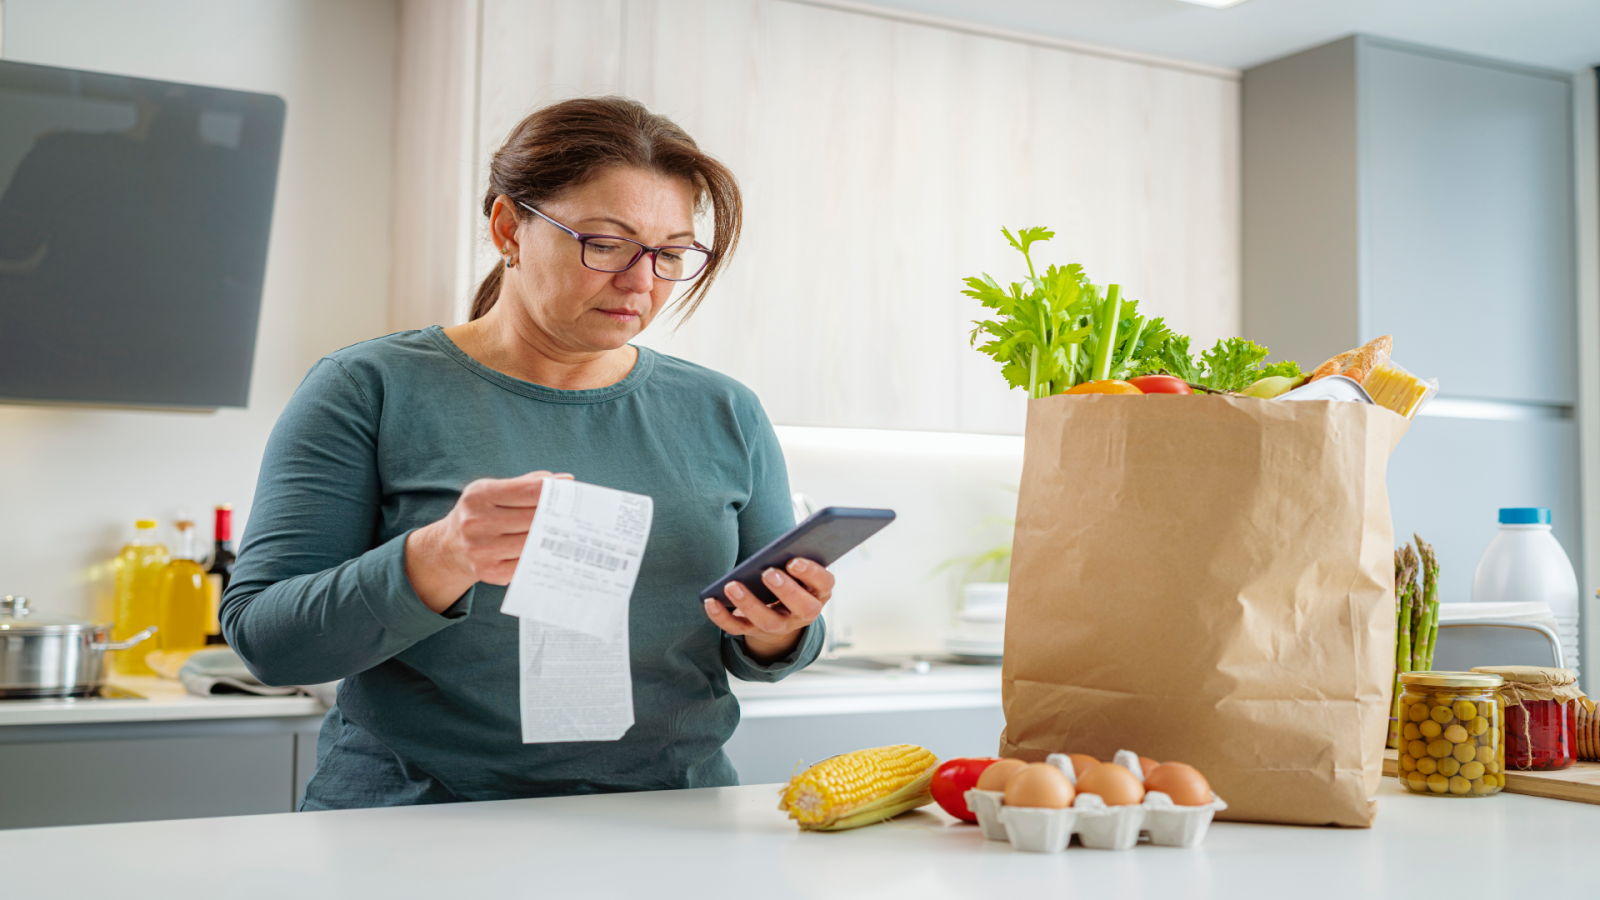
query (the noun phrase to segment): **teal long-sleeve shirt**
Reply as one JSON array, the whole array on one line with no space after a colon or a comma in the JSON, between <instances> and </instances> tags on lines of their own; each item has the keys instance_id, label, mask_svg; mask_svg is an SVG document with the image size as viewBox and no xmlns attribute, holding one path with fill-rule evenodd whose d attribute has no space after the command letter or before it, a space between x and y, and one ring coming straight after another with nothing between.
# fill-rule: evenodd
<instances>
[{"instance_id":1,"label":"teal long-sleeve shirt","mask_svg":"<svg viewBox=\"0 0 1600 900\"><path fill-rule=\"evenodd\" d=\"M727 677L775 682L815 660L823 639L821 619L807 628L794 652L770 664L759 664L706 617L697 592L794 524L786 472L774 431L753 393L732 379L644 347L623 381L595 390L564 391L524 382L487 368L460 350L439 328L390 335L341 350L317 362L288 404L268 442L237 566L220 611L224 633L252 671L267 684L309 684L345 679L319 737L317 766L302 807L319 809L730 785L738 778L722 749L740 717ZM479 583L440 615L420 603L405 574L404 542L410 531L445 517L470 480L512 477L540 469L572 473L579 480L653 497L653 526L630 605L630 650L636 724L618 741L524 745L519 734L518 621L499 611L505 588Z\"/></svg>"}]
</instances>

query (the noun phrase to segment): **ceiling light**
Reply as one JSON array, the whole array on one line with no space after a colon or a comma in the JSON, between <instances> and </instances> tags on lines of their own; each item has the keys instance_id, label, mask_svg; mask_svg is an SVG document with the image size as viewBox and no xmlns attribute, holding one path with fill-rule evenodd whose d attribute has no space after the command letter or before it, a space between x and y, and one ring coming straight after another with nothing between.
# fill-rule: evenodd
<instances>
[{"instance_id":1,"label":"ceiling light","mask_svg":"<svg viewBox=\"0 0 1600 900\"><path fill-rule=\"evenodd\" d=\"M1245 1L1243 0L1181 0L1179 1L1212 8L1225 8L1233 6Z\"/></svg>"}]
</instances>

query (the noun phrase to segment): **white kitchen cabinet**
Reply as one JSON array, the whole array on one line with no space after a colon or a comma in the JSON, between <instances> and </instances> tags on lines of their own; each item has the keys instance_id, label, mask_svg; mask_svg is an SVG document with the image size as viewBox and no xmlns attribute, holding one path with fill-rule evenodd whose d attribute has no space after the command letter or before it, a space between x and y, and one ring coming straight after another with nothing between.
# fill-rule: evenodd
<instances>
[{"instance_id":1,"label":"white kitchen cabinet","mask_svg":"<svg viewBox=\"0 0 1600 900\"><path fill-rule=\"evenodd\" d=\"M746 200L744 237L733 263L696 316L680 328L661 320L641 342L730 374L756 389L775 421L791 424L1021 433L1025 398L1007 389L996 364L972 350L967 337L981 308L961 294L963 277L986 271L1005 281L1025 275L1022 261L1000 236L1000 227L1051 226L1059 236L1036 249L1040 263L1081 262L1098 283L1120 282L1129 295L1201 344L1238 332L1238 82L1232 71L1137 57L1021 35L998 37L899 19L889 12L854 11L783 0L487 0L478 6L458 2L432 42L415 33L438 23L405 3L402 71L417 65L440 76L401 81L398 166L409 175L395 202L450 211L467 243L435 236L439 216L397 217L394 325L409 327L460 320L476 282L494 264L477 207L486 158L528 111L571 96L621 92L673 118L738 174ZM407 166L406 144L430 146L449 163L431 171ZM480 174L469 198L452 206L440 198L463 191L458 162L465 155ZM475 146L465 151L439 135L462 121L476 121ZM472 90L443 87L462 83L460 53L476 60ZM442 108L451 97L474 106L469 114ZM432 299L416 295L424 272Z\"/></svg>"}]
</instances>

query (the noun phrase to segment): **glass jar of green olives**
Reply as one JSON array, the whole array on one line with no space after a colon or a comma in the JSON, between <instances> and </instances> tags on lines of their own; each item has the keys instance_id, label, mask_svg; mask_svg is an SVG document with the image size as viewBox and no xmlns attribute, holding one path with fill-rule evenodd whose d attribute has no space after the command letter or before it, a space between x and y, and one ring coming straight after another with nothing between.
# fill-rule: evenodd
<instances>
[{"instance_id":1,"label":"glass jar of green olives","mask_svg":"<svg viewBox=\"0 0 1600 900\"><path fill-rule=\"evenodd\" d=\"M1445 796L1486 796L1500 792L1504 786L1504 705L1498 693L1504 679L1497 675L1455 672L1412 672L1399 675L1402 686L1401 705L1400 782L1412 792Z\"/></svg>"}]
</instances>

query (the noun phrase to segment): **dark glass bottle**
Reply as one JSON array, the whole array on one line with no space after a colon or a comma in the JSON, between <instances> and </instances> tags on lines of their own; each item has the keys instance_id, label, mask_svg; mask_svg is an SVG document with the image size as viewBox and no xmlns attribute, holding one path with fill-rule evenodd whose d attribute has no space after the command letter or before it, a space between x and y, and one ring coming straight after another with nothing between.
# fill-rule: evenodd
<instances>
[{"instance_id":1,"label":"dark glass bottle","mask_svg":"<svg viewBox=\"0 0 1600 900\"><path fill-rule=\"evenodd\" d=\"M224 644L225 640L221 633L218 615L221 599L231 580L236 559L231 536L232 508L230 504L220 504L215 509L214 544L211 561L207 574L210 590L210 615L206 644Z\"/></svg>"}]
</instances>

